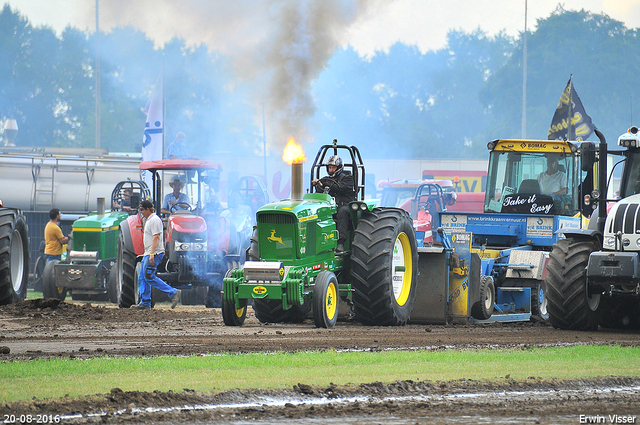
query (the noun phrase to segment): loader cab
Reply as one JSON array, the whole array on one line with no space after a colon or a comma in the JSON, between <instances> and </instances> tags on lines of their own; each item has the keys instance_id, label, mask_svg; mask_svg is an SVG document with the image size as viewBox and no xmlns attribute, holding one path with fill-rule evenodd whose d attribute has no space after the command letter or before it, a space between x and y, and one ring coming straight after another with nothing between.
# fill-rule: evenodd
<instances>
[{"instance_id":1,"label":"loader cab","mask_svg":"<svg viewBox=\"0 0 640 425\"><path fill-rule=\"evenodd\" d=\"M581 170L579 150L580 142L519 140L497 140L488 144L490 156L484 207L484 211L490 213L507 213L572 216L580 212L581 199L579 187L587 173Z\"/></svg>"}]
</instances>

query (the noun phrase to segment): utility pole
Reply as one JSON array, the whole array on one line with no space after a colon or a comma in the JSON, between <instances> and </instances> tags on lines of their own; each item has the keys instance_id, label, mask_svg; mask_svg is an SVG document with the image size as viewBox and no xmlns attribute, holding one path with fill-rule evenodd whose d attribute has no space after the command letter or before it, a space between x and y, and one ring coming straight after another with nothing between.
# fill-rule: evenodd
<instances>
[{"instance_id":1,"label":"utility pole","mask_svg":"<svg viewBox=\"0 0 640 425\"><path fill-rule=\"evenodd\" d=\"M100 130L100 43L99 20L99 0L96 0L95 14L96 28L95 40L96 48L96 79L95 102L96 123L95 126L95 147L100 148L101 144L100 135L101 131Z\"/></svg>"}]
</instances>

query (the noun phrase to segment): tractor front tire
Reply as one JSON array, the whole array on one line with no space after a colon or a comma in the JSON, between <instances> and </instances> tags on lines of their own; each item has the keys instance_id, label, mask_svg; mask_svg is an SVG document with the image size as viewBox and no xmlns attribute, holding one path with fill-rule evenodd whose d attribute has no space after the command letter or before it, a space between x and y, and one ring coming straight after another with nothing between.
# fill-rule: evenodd
<instances>
[{"instance_id":1,"label":"tractor front tire","mask_svg":"<svg viewBox=\"0 0 640 425\"><path fill-rule=\"evenodd\" d=\"M351 280L354 291L353 298L356 319L365 325L380 326L401 326L406 324L409 319L416 296L418 254L416 240L411 218L406 211L395 208L376 208L370 212L364 212L359 220L352 245L351 266Z\"/></svg>"},{"instance_id":2,"label":"tractor front tire","mask_svg":"<svg viewBox=\"0 0 640 425\"><path fill-rule=\"evenodd\" d=\"M67 294L67 290L63 287L56 286L55 277L55 266L61 262L58 260L52 260L47 262L44 268L43 275L43 298L54 298L60 300L64 300Z\"/></svg>"},{"instance_id":3,"label":"tractor front tire","mask_svg":"<svg viewBox=\"0 0 640 425\"><path fill-rule=\"evenodd\" d=\"M8 304L24 300L26 296L29 279L29 243L27 227L24 217L15 210L9 209L0 209L0 305Z\"/></svg>"},{"instance_id":4,"label":"tractor front tire","mask_svg":"<svg viewBox=\"0 0 640 425\"><path fill-rule=\"evenodd\" d=\"M222 301L222 313L223 321L226 326L234 326L238 327L243 325L246 318L247 310L247 300L241 300L242 306L240 309L237 309L235 303L230 303L223 300ZM224 278L230 277L232 270L228 270Z\"/></svg>"},{"instance_id":5,"label":"tractor front tire","mask_svg":"<svg viewBox=\"0 0 640 425\"><path fill-rule=\"evenodd\" d=\"M600 313L599 309L601 294L588 294L586 278L586 267L591 253L597 250L596 241L568 238L558 241L553 247L547 267L547 276L545 282L549 320L554 327L567 330L596 330L600 319Z\"/></svg>"},{"instance_id":6,"label":"tractor front tire","mask_svg":"<svg viewBox=\"0 0 640 425\"><path fill-rule=\"evenodd\" d=\"M327 271L321 271L316 278L313 294L313 319L316 327L330 329L334 327L336 323L338 315L339 294L338 289L338 282L334 273Z\"/></svg>"},{"instance_id":7,"label":"tractor front tire","mask_svg":"<svg viewBox=\"0 0 640 425\"><path fill-rule=\"evenodd\" d=\"M118 275L118 285L120 288L118 300L118 306L121 308L128 308L132 305L136 305L138 296L137 297L138 290L137 285L136 266L137 261L135 253L126 249L124 242L124 237L120 233L118 243L118 255L117 259Z\"/></svg>"},{"instance_id":8,"label":"tractor front tire","mask_svg":"<svg viewBox=\"0 0 640 425\"><path fill-rule=\"evenodd\" d=\"M471 310L471 316L478 320L488 320L493 313L495 301L495 286L491 276L482 275L481 278L479 288L479 293L480 299L473 303Z\"/></svg>"}]
</instances>

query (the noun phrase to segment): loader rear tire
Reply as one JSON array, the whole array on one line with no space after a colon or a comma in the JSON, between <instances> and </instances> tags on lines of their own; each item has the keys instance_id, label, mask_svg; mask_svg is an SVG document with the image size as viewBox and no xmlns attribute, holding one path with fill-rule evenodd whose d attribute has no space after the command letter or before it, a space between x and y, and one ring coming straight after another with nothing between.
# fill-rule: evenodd
<instances>
[{"instance_id":1,"label":"loader rear tire","mask_svg":"<svg viewBox=\"0 0 640 425\"><path fill-rule=\"evenodd\" d=\"M0 305L4 305L21 301L26 297L29 280L29 242L27 226L24 217L19 214L17 210L9 209L0 209Z\"/></svg>"},{"instance_id":2,"label":"loader rear tire","mask_svg":"<svg viewBox=\"0 0 640 425\"><path fill-rule=\"evenodd\" d=\"M567 330L593 330L597 329L601 314L599 309L601 294L588 294L586 275L586 268L590 254L598 249L596 241L568 238L559 241L553 246L547 267L547 276L545 282L549 320L554 327Z\"/></svg>"},{"instance_id":3,"label":"loader rear tire","mask_svg":"<svg viewBox=\"0 0 640 425\"><path fill-rule=\"evenodd\" d=\"M473 304L471 308L471 316L478 320L488 320L493 313L495 301L495 286L491 276L482 275L481 278L479 288L479 293L480 299Z\"/></svg>"},{"instance_id":4,"label":"loader rear tire","mask_svg":"<svg viewBox=\"0 0 640 425\"><path fill-rule=\"evenodd\" d=\"M410 316L416 296L418 253L412 219L406 211L396 208L376 208L370 212L364 212L357 225L352 245L351 266L351 280L354 291L353 298L356 319L365 325L382 326L401 326L406 324Z\"/></svg>"},{"instance_id":5,"label":"loader rear tire","mask_svg":"<svg viewBox=\"0 0 640 425\"><path fill-rule=\"evenodd\" d=\"M43 273L43 298L52 298L60 300L65 300L67 294L67 290L63 287L57 287L55 280L55 266L61 262L58 260L51 260L46 263Z\"/></svg>"},{"instance_id":6,"label":"loader rear tire","mask_svg":"<svg viewBox=\"0 0 640 425\"><path fill-rule=\"evenodd\" d=\"M325 328L330 329L334 327L337 321L339 300L338 283L337 279L334 273L327 271L322 271L317 276L313 293L313 317L314 323L317 328Z\"/></svg>"},{"instance_id":7,"label":"loader rear tire","mask_svg":"<svg viewBox=\"0 0 640 425\"><path fill-rule=\"evenodd\" d=\"M137 304L137 298L139 298L137 285L136 266L136 255L127 249L124 243L124 236L120 233L118 241L118 255L117 259L118 273L118 285L120 288L118 302L118 306L121 308L128 308L132 305Z\"/></svg>"}]
</instances>

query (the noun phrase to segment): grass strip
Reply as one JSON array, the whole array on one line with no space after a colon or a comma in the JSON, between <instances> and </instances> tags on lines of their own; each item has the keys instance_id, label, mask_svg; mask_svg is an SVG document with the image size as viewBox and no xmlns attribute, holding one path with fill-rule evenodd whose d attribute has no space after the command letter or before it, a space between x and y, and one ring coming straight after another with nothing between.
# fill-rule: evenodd
<instances>
[{"instance_id":1,"label":"grass strip","mask_svg":"<svg viewBox=\"0 0 640 425\"><path fill-rule=\"evenodd\" d=\"M303 383L324 386L333 383L337 385L366 383L375 381L390 382L401 380L451 381L463 378L477 380L497 380L509 375L511 379L541 378L546 379L573 379L611 376L626 377L640 376L640 348L613 346L576 346L555 348L455 350L429 351L338 352L334 351L263 354L259 353L235 355L231 354L181 357L124 358L60 359L3 362L0 366L0 400L7 402L38 398L73 397L107 393L115 386L125 391L168 391L181 392L185 388L206 392L259 388L267 389L288 388L297 383Z\"/></svg>"}]
</instances>

